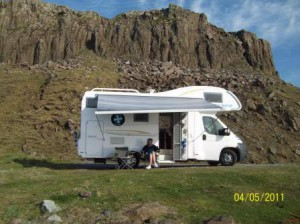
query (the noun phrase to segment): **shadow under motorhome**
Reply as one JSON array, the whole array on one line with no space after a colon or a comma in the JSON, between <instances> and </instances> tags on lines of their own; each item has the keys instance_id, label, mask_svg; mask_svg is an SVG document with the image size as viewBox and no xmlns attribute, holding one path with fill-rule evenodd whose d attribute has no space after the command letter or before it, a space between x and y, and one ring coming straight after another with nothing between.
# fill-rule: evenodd
<instances>
[{"instance_id":1,"label":"shadow under motorhome","mask_svg":"<svg viewBox=\"0 0 300 224\"><path fill-rule=\"evenodd\" d=\"M114 157L116 148L127 147L135 158L134 166L138 166L141 151L148 138L152 138L154 144L160 148L160 153L158 159L158 163L172 163L178 161L196 160L201 161L208 161L210 165L232 165L245 159L247 155L247 149L242 140L229 130L225 124L216 116L217 113L229 111L239 111L242 107L240 101L233 93L222 88L206 86L190 86L163 92L142 93L132 89L118 89L98 88L85 92L82 100L81 111L81 121L80 138L78 142L78 153L81 157L103 162Z\"/></svg>"}]
</instances>

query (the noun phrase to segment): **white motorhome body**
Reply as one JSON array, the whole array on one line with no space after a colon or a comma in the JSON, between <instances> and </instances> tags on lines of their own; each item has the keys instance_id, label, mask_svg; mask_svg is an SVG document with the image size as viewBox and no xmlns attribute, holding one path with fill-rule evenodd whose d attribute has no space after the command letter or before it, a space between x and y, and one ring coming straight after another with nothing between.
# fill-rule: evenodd
<instances>
[{"instance_id":1,"label":"white motorhome body","mask_svg":"<svg viewBox=\"0 0 300 224\"><path fill-rule=\"evenodd\" d=\"M224 165L232 165L237 161L243 160L246 156L246 148L242 141L233 133L229 133L227 127L216 117L216 113L227 111L237 111L241 109L241 104L237 97L231 92L221 88L205 86L191 86L164 92L159 92L141 93L136 90L112 89L97 88L86 92L82 100L81 123L80 138L78 144L78 153L81 157L98 160L104 160L114 157L116 147L128 147L131 151L136 152L137 161L139 158L139 153L146 142L147 138L152 138L154 142L160 149L159 163L178 161L194 160L209 161L212 166L220 162Z\"/></svg>"}]
</instances>

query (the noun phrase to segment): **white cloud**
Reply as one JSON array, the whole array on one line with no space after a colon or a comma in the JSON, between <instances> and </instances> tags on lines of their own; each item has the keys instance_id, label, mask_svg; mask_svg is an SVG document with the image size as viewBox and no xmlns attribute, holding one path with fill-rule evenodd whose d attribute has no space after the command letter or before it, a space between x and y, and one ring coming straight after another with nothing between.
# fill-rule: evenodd
<instances>
[{"instance_id":1,"label":"white cloud","mask_svg":"<svg viewBox=\"0 0 300 224\"><path fill-rule=\"evenodd\" d=\"M296 21L300 21L300 1L296 0L279 1L263 0L244 0L246 1L238 0L229 0L225 1L217 0L210 1L198 0L194 0L191 6L191 10L204 13L208 16L209 21L229 31L235 31L243 29L252 31L258 34L258 36L269 40L274 45L279 44L291 38L300 38L300 25L298 25Z\"/></svg>"},{"instance_id":2,"label":"white cloud","mask_svg":"<svg viewBox=\"0 0 300 224\"><path fill-rule=\"evenodd\" d=\"M184 7L186 3L186 1L184 0L177 0L176 4L182 7Z\"/></svg>"},{"instance_id":3,"label":"white cloud","mask_svg":"<svg viewBox=\"0 0 300 224\"><path fill-rule=\"evenodd\" d=\"M201 0L194 0L194 1L191 6L190 9L195 12L201 13L203 10L203 1Z\"/></svg>"},{"instance_id":4,"label":"white cloud","mask_svg":"<svg viewBox=\"0 0 300 224\"><path fill-rule=\"evenodd\" d=\"M144 4L148 1L146 0L138 0L138 3L140 4Z\"/></svg>"}]
</instances>

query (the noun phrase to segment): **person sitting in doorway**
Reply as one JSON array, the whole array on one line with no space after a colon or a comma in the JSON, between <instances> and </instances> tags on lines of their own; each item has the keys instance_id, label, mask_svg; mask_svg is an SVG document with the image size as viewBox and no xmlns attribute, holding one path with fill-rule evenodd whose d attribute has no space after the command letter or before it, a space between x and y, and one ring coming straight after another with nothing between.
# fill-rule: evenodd
<instances>
[{"instance_id":1,"label":"person sitting in doorway","mask_svg":"<svg viewBox=\"0 0 300 224\"><path fill-rule=\"evenodd\" d=\"M155 168L158 168L159 167L157 163L156 162L156 152L158 151L158 147L157 146L153 144L153 140L154 139L150 138L147 140L147 144L143 147L142 151L145 153L149 156L149 164L146 168L146 169L150 169L152 168L152 164Z\"/></svg>"}]
</instances>

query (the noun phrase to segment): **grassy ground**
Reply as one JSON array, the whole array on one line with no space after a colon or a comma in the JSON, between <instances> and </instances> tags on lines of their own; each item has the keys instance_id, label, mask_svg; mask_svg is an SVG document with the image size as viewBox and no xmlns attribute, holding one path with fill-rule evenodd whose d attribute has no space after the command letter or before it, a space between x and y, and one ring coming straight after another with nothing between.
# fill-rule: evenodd
<instances>
[{"instance_id":1,"label":"grassy ground","mask_svg":"<svg viewBox=\"0 0 300 224\"><path fill-rule=\"evenodd\" d=\"M85 91L97 87L113 87L117 85L117 81L120 74L116 69L115 64L109 60L101 59L93 54L85 51L78 59L80 66L68 69L57 68L53 69L37 68L29 70L25 67L0 64L0 158L3 157L24 153L38 156L40 158L44 157L69 159L74 157L75 146L72 134L65 126L66 122L70 119L75 122L74 129L78 130L80 115L81 100ZM50 75L52 76L51 81L48 80Z\"/></svg>"},{"instance_id":2,"label":"grassy ground","mask_svg":"<svg viewBox=\"0 0 300 224\"><path fill-rule=\"evenodd\" d=\"M199 221L218 215L232 215L238 223L276 223L291 218L290 213L300 216L300 191L299 187L300 179L300 173L299 164L279 165L240 165L232 167L210 167L206 166L183 168L166 168L151 170L140 169L136 170L114 170L86 169L82 165L52 161L33 160L27 157L20 158L8 158L0 162L0 222L5 223L15 218L21 218L25 220L36 219L41 216L39 209L39 203L45 199L52 199L61 206L63 210L59 214L66 223L93 223L104 208L116 213L125 207L135 204L151 202L158 202L175 210L177 219L181 220L185 223L202 223ZM235 202L233 198L234 193L271 193L284 193L284 201L280 203L266 202ZM83 191L95 192L93 197L83 200L77 194Z\"/></svg>"}]
</instances>

